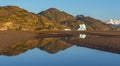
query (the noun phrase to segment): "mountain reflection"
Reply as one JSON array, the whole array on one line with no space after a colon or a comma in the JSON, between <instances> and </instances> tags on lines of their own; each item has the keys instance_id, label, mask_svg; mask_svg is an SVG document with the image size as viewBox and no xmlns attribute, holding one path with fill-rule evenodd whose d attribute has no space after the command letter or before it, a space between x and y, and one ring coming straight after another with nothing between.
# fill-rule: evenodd
<instances>
[{"instance_id":1,"label":"mountain reflection","mask_svg":"<svg viewBox=\"0 0 120 66\"><path fill-rule=\"evenodd\" d=\"M48 52L49 53L56 53L60 51L61 50L63 50L72 46L72 45L68 43L63 40L61 39L63 38L47 38L39 40L39 43L37 47L41 49L42 50L44 50Z\"/></svg>"},{"instance_id":2,"label":"mountain reflection","mask_svg":"<svg viewBox=\"0 0 120 66\"><path fill-rule=\"evenodd\" d=\"M85 47L94 49L101 50L109 52L116 53L120 54L120 36L97 36L93 35L95 36L91 35L88 35L85 39L73 37L70 39L65 41L68 42L70 44L76 45L81 47Z\"/></svg>"},{"instance_id":3,"label":"mountain reflection","mask_svg":"<svg viewBox=\"0 0 120 66\"><path fill-rule=\"evenodd\" d=\"M23 41L12 44L10 44L6 46L0 48L1 49L0 52L1 55L11 56L18 55L25 52L25 51L35 48L39 48L40 50L44 50L49 53L56 53L60 51L61 50L63 50L72 46L71 44L64 42L66 41L60 40L63 38L40 38L42 39L37 39L33 40Z\"/></svg>"},{"instance_id":4,"label":"mountain reflection","mask_svg":"<svg viewBox=\"0 0 120 66\"><path fill-rule=\"evenodd\" d=\"M74 45L76 45L82 47L86 47L94 49L106 51L116 53L120 53L120 37L118 36L105 36L87 35L87 36L83 34L81 35L76 35L79 37L62 37L56 38L58 37L50 38L51 37L47 38L43 38L39 37L38 39L38 37L30 40L24 41L15 42L14 44L10 43L5 42L7 43L5 44L6 43L0 44L0 55L11 56L13 56L18 55L27 51L34 48L40 48L38 49L43 50L51 54L56 53L62 50L64 50Z\"/></svg>"},{"instance_id":5,"label":"mountain reflection","mask_svg":"<svg viewBox=\"0 0 120 66\"><path fill-rule=\"evenodd\" d=\"M30 40L28 41L24 41L13 44L9 44L9 46L6 46L2 47L1 51L0 52L1 55L11 56L18 55L21 53L22 53L30 49L34 48L38 45L38 41L36 40Z\"/></svg>"}]
</instances>

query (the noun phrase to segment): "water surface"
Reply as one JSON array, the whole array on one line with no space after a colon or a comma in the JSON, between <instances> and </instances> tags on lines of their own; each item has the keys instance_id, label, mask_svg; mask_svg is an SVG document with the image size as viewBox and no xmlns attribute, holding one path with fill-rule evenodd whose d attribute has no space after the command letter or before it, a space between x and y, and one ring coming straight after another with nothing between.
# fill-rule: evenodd
<instances>
[{"instance_id":1,"label":"water surface","mask_svg":"<svg viewBox=\"0 0 120 66\"><path fill-rule=\"evenodd\" d=\"M119 55L120 49L119 51L120 45L119 46L120 41L120 37L112 36L100 36L94 35L96 36L90 35L86 35L88 36L82 35L78 35L75 37L52 37L46 38L48 37L41 38L40 36L36 38L35 37L31 37L28 39L18 41L10 40L13 42L5 42L0 44L1 45L0 50L0 65L3 66L120 66L120 53ZM23 36L20 38L24 38Z\"/></svg>"}]
</instances>

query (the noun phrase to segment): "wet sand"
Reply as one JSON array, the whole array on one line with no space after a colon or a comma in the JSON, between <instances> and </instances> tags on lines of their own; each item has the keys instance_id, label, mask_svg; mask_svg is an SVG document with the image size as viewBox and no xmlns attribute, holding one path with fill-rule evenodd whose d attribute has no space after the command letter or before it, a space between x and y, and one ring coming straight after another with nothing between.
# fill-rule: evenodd
<instances>
[{"instance_id":1,"label":"wet sand","mask_svg":"<svg viewBox=\"0 0 120 66\"><path fill-rule=\"evenodd\" d=\"M11 44L22 41L26 41L29 40L34 39L34 38L36 35L32 33L20 31L0 31L0 49L3 49L1 48L6 47L10 45Z\"/></svg>"},{"instance_id":2,"label":"wet sand","mask_svg":"<svg viewBox=\"0 0 120 66\"><path fill-rule=\"evenodd\" d=\"M115 31L117 32L110 31L112 32L93 32L79 31L47 31L36 33L29 32L23 31L12 31L8 30L10 31L0 31L0 44L4 44L17 42L20 41L24 41L32 39L42 38L53 37L73 37L77 35L75 34L83 34L81 33L85 34L94 35L105 36L110 37L115 36L116 37L120 36L120 32Z\"/></svg>"},{"instance_id":3,"label":"wet sand","mask_svg":"<svg viewBox=\"0 0 120 66\"><path fill-rule=\"evenodd\" d=\"M45 34L45 36L48 35L54 35L52 36L57 35L62 35L60 36L65 35L67 36L68 35L81 34L93 35L106 36L120 36L120 31L91 31L93 32L87 31L42 31L40 32L35 33L38 34Z\"/></svg>"},{"instance_id":4,"label":"wet sand","mask_svg":"<svg viewBox=\"0 0 120 66\"><path fill-rule=\"evenodd\" d=\"M78 31L47 31L35 33L28 32L22 31L0 31L0 50L8 46L17 42L30 40L35 39L43 38L47 38L56 37L54 38L63 37L73 37L74 39L70 39L69 41L67 40L68 43L80 46L82 46L95 49L108 51L118 53L120 53L120 31L114 31L98 32L94 32ZM77 35L75 34L82 34L93 35L95 36L88 37L84 39L77 38L74 38ZM97 37L100 36L102 37Z\"/></svg>"},{"instance_id":5,"label":"wet sand","mask_svg":"<svg viewBox=\"0 0 120 66\"><path fill-rule=\"evenodd\" d=\"M14 42L15 40L15 42L19 41L32 39L39 38L55 37L73 37L77 35L75 34L85 34L92 35L105 36L112 37L113 36L117 37L120 36L120 31L115 31L117 32L113 31L101 32L93 32L79 31L44 31L37 33L28 32L24 31L12 31L8 30L10 31L0 31L0 44L3 43L1 44L8 42Z\"/></svg>"}]
</instances>

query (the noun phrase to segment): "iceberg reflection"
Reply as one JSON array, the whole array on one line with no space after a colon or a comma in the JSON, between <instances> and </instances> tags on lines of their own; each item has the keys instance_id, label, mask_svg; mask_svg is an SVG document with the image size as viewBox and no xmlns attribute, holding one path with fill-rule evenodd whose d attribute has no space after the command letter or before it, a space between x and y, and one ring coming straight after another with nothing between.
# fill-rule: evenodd
<instances>
[{"instance_id":1,"label":"iceberg reflection","mask_svg":"<svg viewBox=\"0 0 120 66\"><path fill-rule=\"evenodd\" d=\"M86 34L79 34L79 38L84 39L86 38Z\"/></svg>"}]
</instances>

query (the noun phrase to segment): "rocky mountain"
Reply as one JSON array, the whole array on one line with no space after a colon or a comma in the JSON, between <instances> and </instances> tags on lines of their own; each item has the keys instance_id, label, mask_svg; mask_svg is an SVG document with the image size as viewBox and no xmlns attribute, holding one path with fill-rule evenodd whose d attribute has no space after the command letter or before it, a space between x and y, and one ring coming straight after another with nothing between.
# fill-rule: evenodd
<instances>
[{"instance_id":1,"label":"rocky mountain","mask_svg":"<svg viewBox=\"0 0 120 66\"><path fill-rule=\"evenodd\" d=\"M91 17L86 17L83 15L78 15L75 17L63 11L61 11L55 8L51 8L49 9L48 9L39 13L38 14L38 15L42 15L50 20L60 26L60 25L67 26L63 28L66 29L64 28L68 28L73 30L77 30L78 29L80 24L85 24L87 26L87 30L90 31L103 31L116 30L120 30L120 27L115 26L113 25L109 25L99 20L95 19Z\"/></svg>"},{"instance_id":2,"label":"rocky mountain","mask_svg":"<svg viewBox=\"0 0 120 66\"><path fill-rule=\"evenodd\" d=\"M59 10L55 8L51 8L49 9L48 9L37 14L38 16L42 16L41 15L45 17L51 21L52 21L52 24L53 22L56 26L58 30L64 30L66 28L70 28L65 24L63 23L67 21L68 22L69 22L73 21L75 18L75 17L65 12ZM45 21L44 23L46 23Z\"/></svg>"},{"instance_id":3,"label":"rocky mountain","mask_svg":"<svg viewBox=\"0 0 120 66\"><path fill-rule=\"evenodd\" d=\"M34 30L38 28L41 28L43 26L39 21L38 17L34 14L25 10L25 9L20 8L16 6L2 6L4 7L0 7L0 30Z\"/></svg>"},{"instance_id":4,"label":"rocky mountain","mask_svg":"<svg viewBox=\"0 0 120 66\"><path fill-rule=\"evenodd\" d=\"M31 31L40 30L44 31L45 30L58 30L57 25L57 24L45 17L41 15L37 15L33 13L29 12L24 9L20 8L16 6L2 6L4 7L0 7L0 30L26 30L24 31L28 30Z\"/></svg>"},{"instance_id":5,"label":"rocky mountain","mask_svg":"<svg viewBox=\"0 0 120 66\"><path fill-rule=\"evenodd\" d=\"M104 23L106 22L102 22L102 21L88 16L86 17L83 15L77 15L76 18L77 21L82 21L82 23L86 24L87 28L88 31L92 31L90 30L95 31L115 31L118 30L116 31L120 30L120 27L115 25L109 24Z\"/></svg>"},{"instance_id":6,"label":"rocky mountain","mask_svg":"<svg viewBox=\"0 0 120 66\"><path fill-rule=\"evenodd\" d=\"M80 20L81 21L85 24L86 24L88 30L102 31L105 31L110 30L109 27L106 26L106 24L99 20L95 19L91 17L86 17L82 15L77 15L76 18L76 20Z\"/></svg>"},{"instance_id":7,"label":"rocky mountain","mask_svg":"<svg viewBox=\"0 0 120 66\"><path fill-rule=\"evenodd\" d=\"M41 31L50 30L59 30L55 27L57 27L56 23L53 22L45 17L41 15L38 15L39 20L40 22L43 27L41 28L36 29L39 30L43 30Z\"/></svg>"},{"instance_id":8,"label":"rocky mountain","mask_svg":"<svg viewBox=\"0 0 120 66\"><path fill-rule=\"evenodd\" d=\"M106 21L107 24L119 25L120 23L120 19L111 20L113 19Z\"/></svg>"},{"instance_id":9,"label":"rocky mountain","mask_svg":"<svg viewBox=\"0 0 120 66\"><path fill-rule=\"evenodd\" d=\"M74 16L71 15L63 11L61 11L55 8L51 8L49 9L48 9L39 13L38 14L38 15L42 15L49 19L49 20L59 23L57 22L69 21L74 20Z\"/></svg>"},{"instance_id":10,"label":"rocky mountain","mask_svg":"<svg viewBox=\"0 0 120 66\"><path fill-rule=\"evenodd\" d=\"M110 26L112 26L112 27L113 30L117 28L117 30L120 26L120 19L118 19L112 20L111 18L111 20L104 22ZM117 26L118 27L114 27L113 29L113 26Z\"/></svg>"},{"instance_id":11,"label":"rocky mountain","mask_svg":"<svg viewBox=\"0 0 120 66\"><path fill-rule=\"evenodd\" d=\"M89 31L93 30L91 31L99 31L116 30L120 30L120 27L118 27L111 25L106 24L101 21L90 17L86 17L82 15L77 15L76 17L69 14L63 11L61 11L55 8L51 8L41 12L37 14L36 14L29 12L26 10L16 6L4 6L0 7L0 30L19 30L38 31L63 31L65 29L77 30L79 27L79 25L84 23L87 27L88 32Z\"/></svg>"}]
</instances>

